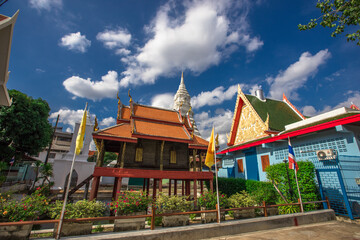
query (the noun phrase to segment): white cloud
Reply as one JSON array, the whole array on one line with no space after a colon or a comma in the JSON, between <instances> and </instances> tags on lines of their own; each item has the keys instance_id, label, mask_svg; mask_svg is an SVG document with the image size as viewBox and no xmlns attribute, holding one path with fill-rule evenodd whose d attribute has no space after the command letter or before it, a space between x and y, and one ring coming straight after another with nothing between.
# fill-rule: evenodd
<instances>
[{"instance_id":1,"label":"white cloud","mask_svg":"<svg viewBox=\"0 0 360 240\"><path fill-rule=\"evenodd\" d=\"M309 116L311 117L320 114L336 109L343 107L347 107L348 108L353 104L354 104L359 107L360 107L360 92L358 91L349 91L346 95L347 99L344 101L337 104L336 106L332 107L327 105L322 108L324 109L318 110L317 110L312 106L307 105L302 108L302 111L305 116Z\"/></svg>"},{"instance_id":2,"label":"white cloud","mask_svg":"<svg viewBox=\"0 0 360 240\"><path fill-rule=\"evenodd\" d=\"M172 93L166 93L162 94L159 94L154 96L151 100L151 106L158 107L162 108L171 109L173 108L174 100L174 94Z\"/></svg>"},{"instance_id":3,"label":"white cloud","mask_svg":"<svg viewBox=\"0 0 360 240\"><path fill-rule=\"evenodd\" d=\"M130 50L123 48L119 48L121 49L117 49L115 52L115 54L120 55L128 55L132 52Z\"/></svg>"},{"instance_id":4,"label":"white cloud","mask_svg":"<svg viewBox=\"0 0 360 240\"><path fill-rule=\"evenodd\" d=\"M192 107L195 109L202 107L206 105L212 106L214 105L221 104L223 101L232 99L232 98L237 92L237 85L231 85L227 90L222 86L220 86L211 91L203 92L202 92L196 96L192 97L191 102Z\"/></svg>"},{"instance_id":5,"label":"white cloud","mask_svg":"<svg viewBox=\"0 0 360 240\"><path fill-rule=\"evenodd\" d=\"M130 44L131 38L131 34L129 34L126 30L118 29L116 30L106 30L97 34L96 38L103 43L106 48L112 49L127 46Z\"/></svg>"},{"instance_id":6,"label":"white cloud","mask_svg":"<svg viewBox=\"0 0 360 240\"><path fill-rule=\"evenodd\" d=\"M188 69L195 73L200 73L214 65L218 65L223 58L229 53L233 52L234 46L244 46L248 52L252 52L258 49L262 46L263 42L256 37L250 37L246 17L248 11L240 11L239 8L246 8L250 5L250 1L241 1L241 4L229 1L225 1L199 0L201 1L184 2L185 13L181 13L177 16L173 16L174 2L171 2L161 7L152 23L146 29L151 38L133 55L121 60L128 65L127 69L122 73L124 76L120 82L120 87L126 87L130 84L136 85L143 84L153 84L157 77L171 75L173 71L179 71ZM231 14L237 21L230 19Z\"/></svg>"},{"instance_id":7,"label":"white cloud","mask_svg":"<svg viewBox=\"0 0 360 240\"><path fill-rule=\"evenodd\" d=\"M202 92L196 96L192 97L191 102L192 108L197 109L207 105L209 106L218 105L222 103L227 100L231 100L237 92L237 89L238 85L236 84L231 86L226 90L223 86L220 86L211 91ZM241 87L244 92L249 90L251 94L254 94L257 89L262 88L258 85L240 84Z\"/></svg>"},{"instance_id":8,"label":"white cloud","mask_svg":"<svg viewBox=\"0 0 360 240\"><path fill-rule=\"evenodd\" d=\"M271 98L277 99L281 99L284 92L288 98L297 100L299 99L298 95L296 91L300 88L305 85L309 77L314 76L317 72L320 65L324 64L331 55L329 51L326 49L319 51L316 55L312 56L309 52L302 53L298 61L292 64L284 71L280 71L278 75L275 78L271 77L267 78L267 80L270 85L270 90L269 94Z\"/></svg>"},{"instance_id":9,"label":"white cloud","mask_svg":"<svg viewBox=\"0 0 360 240\"><path fill-rule=\"evenodd\" d=\"M109 71L106 75L102 76L101 81L91 81L90 77L89 79L84 79L78 76L73 76L65 80L63 84L66 90L71 93L76 97L92 99L93 101L102 99L103 98L112 98L117 94L119 84L118 80L118 76L117 72L113 71Z\"/></svg>"},{"instance_id":10,"label":"white cloud","mask_svg":"<svg viewBox=\"0 0 360 240\"><path fill-rule=\"evenodd\" d=\"M76 33L71 33L62 37L60 42L59 45L73 51L78 52L84 53L86 52L88 47L90 47L91 43L91 41L87 39L85 35L81 35L80 31Z\"/></svg>"},{"instance_id":11,"label":"white cloud","mask_svg":"<svg viewBox=\"0 0 360 240\"><path fill-rule=\"evenodd\" d=\"M53 8L61 8L62 6L62 0L29 0L30 6L38 10L45 10L49 11Z\"/></svg>"},{"instance_id":12,"label":"white cloud","mask_svg":"<svg viewBox=\"0 0 360 240\"><path fill-rule=\"evenodd\" d=\"M73 128L75 125L75 123L80 123L82 119L84 113L84 109L72 110L66 108L62 108L58 111L50 114L50 115L49 119L51 119L55 120L56 119L58 115L60 115L59 119L59 123L61 123L72 126ZM95 115L94 114L90 114L90 119L94 119L95 117ZM67 128L66 130L68 133L69 128Z\"/></svg>"},{"instance_id":13,"label":"white cloud","mask_svg":"<svg viewBox=\"0 0 360 240\"><path fill-rule=\"evenodd\" d=\"M110 117L106 118L102 119L102 120L99 125L102 126L107 126L114 125L116 121L115 120L113 117Z\"/></svg>"},{"instance_id":14,"label":"white cloud","mask_svg":"<svg viewBox=\"0 0 360 240\"><path fill-rule=\"evenodd\" d=\"M215 134L219 133L219 139L220 149L226 147L227 140L226 135L226 134L230 132L231 125L232 123L233 113L231 110L217 109L215 115L216 116L211 116L210 112L203 112L194 115L194 118L196 122L198 128L203 138L208 139L209 139L211 134L212 128L212 126L215 126Z\"/></svg>"}]
</instances>

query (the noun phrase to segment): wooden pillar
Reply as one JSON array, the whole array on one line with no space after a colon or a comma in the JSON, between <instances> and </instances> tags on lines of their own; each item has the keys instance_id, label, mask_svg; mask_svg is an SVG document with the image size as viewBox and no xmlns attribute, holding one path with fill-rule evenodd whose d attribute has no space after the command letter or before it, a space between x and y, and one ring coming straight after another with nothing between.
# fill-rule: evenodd
<instances>
[{"instance_id":1,"label":"wooden pillar","mask_svg":"<svg viewBox=\"0 0 360 240\"><path fill-rule=\"evenodd\" d=\"M165 141L162 141L161 145L160 154L160 169L162 172L163 168L163 153ZM160 188L160 185L159 186Z\"/></svg>"},{"instance_id":2,"label":"wooden pillar","mask_svg":"<svg viewBox=\"0 0 360 240\"><path fill-rule=\"evenodd\" d=\"M159 192L162 192L162 179L159 179Z\"/></svg>"},{"instance_id":3,"label":"wooden pillar","mask_svg":"<svg viewBox=\"0 0 360 240\"><path fill-rule=\"evenodd\" d=\"M210 191L213 192L213 180L211 179L209 180L210 186Z\"/></svg>"},{"instance_id":4,"label":"wooden pillar","mask_svg":"<svg viewBox=\"0 0 360 240\"><path fill-rule=\"evenodd\" d=\"M200 180L200 183L201 195L203 195L203 191L204 187L203 180Z\"/></svg>"},{"instance_id":5,"label":"wooden pillar","mask_svg":"<svg viewBox=\"0 0 360 240\"><path fill-rule=\"evenodd\" d=\"M146 189L148 197L150 193L150 191L149 193L150 187L150 178L145 179L147 180L147 184Z\"/></svg>"},{"instance_id":6,"label":"wooden pillar","mask_svg":"<svg viewBox=\"0 0 360 240\"><path fill-rule=\"evenodd\" d=\"M169 179L169 189L168 187L169 191L168 189L168 195L171 196L171 179Z\"/></svg>"},{"instance_id":7,"label":"wooden pillar","mask_svg":"<svg viewBox=\"0 0 360 240\"><path fill-rule=\"evenodd\" d=\"M193 149L193 170L195 173L196 169L196 165L197 167L196 160L196 156L197 150L195 149Z\"/></svg>"},{"instance_id":8,"label":"wooden pillar","mask_svg":"<svg viewBox=\"0 0 360 240\"><path fill-rule=\"evenodd\" d=\"M124 162L126 147L126 142L124 142L122 148L121 157L120 168L124 168Z\"/></svg>"},{"instance_id":9,"label":"wooden pillar","mask_svg":"<svg viewBox=\"0 0 360 240\"><path fill-rule=\"evenodd\" d=\"M100 179L101 178L97 176L93 178L93 179L90 195L90 199L89 199L90 201L96 198L97 196L99 185Z\"/></svg>"},{"instance_id":10,"label":"wooden pillar","mask_svg":"<svg viewBox=\"0 0 360 240\"><path fill-rule=\"evenodd\" d=\"M144 178L143 183L143 192L145 192L146 182L146 178Z\"/></svg>"},{"instance_id":11,"label":"wooden pillar","mask_svg":"<svg viewBox=\"0 0 360 240\"><path fill-rule=\"evenodd\" d=\"M185 189L185 195L188 196L190 195L190 180L186 180Z\"/></svg>"},{"instance_id":12,"label":"wooden pillar","mask_svg":"<svg viewBox=\"0 0 360 240\"><path fill-rule=\"evenodd\" d=\"M200 151L199 155L200 167L200 172L202 172L203 166L202 158L202 154Z\"/></svg>"},{"instance_id":13,"label":"wooden pillar","mask_svg":"<svg viewBox=\"0 0 360 240\"><path fill-rule=\"evenodd\" d=\"M104 140L101 140L101 142L99 152L98 154L96 163L96 167L101 167L103 163L105 152Z\"/></svg>"},{"instance_id":14,"label":"wooden pillar","mask_svg":"<svg viewBox=\"0 0 360 240\"><path fill-rule=\"evenodd\" d=\"M175 179L174 182L174 194L176 197L177 193L177 181L179 180Z\"/></svg>"},{"instance_id":15,"label":"wooden pillar","mask_svg":"<svg viewBox=\"0 0 360 240\"><path fill-rule=\"evenodd\" d=\"M194 193L193 191L194 195L194 205L196 208L197 204L197 179L194 179L194 184L193 185Z\"/></svg>"},{"instance_id":16,"label":"wooden pillar","mask_svg":"<svg viewBox=\"0 0 360 240\"><path fill-rule=\"evenodd\" d=\"M184 180L180 180L182 181L182 196L184 196Z\"/></svg>"},{"instance_id":17,"label":"wooden pillar","mask_svg":"<svg viewBox=\"0 0 360 240\"><path fill-rule=\"evenodd\" d=\"M112 198L113 200L117 200L116 195L118 181L118 177L115 177L113 187Z\"/></svg>"},{"instance_id":18,"label":"wooden pillar","mask_svg":"<svg viewBox=\"0 0 360 240\"><path fill-rule=\"evenodd\" d=\"M153 185L153 199L157 198L156 197L156 193L157 183L156 184L157 180L157 179L154 178Z\"/></svg>"},{"instance_id":19,"label":"wooden pillar","mask_svg":"<svg viewBox=\"0 0 360 240\"><path fill-rule=\"evenodd\" d=\"M121 191L122 183L122 177L118 177L117 181L117 185L115 199L118 199L119 196Z\"/></svg>"}]
</instances>

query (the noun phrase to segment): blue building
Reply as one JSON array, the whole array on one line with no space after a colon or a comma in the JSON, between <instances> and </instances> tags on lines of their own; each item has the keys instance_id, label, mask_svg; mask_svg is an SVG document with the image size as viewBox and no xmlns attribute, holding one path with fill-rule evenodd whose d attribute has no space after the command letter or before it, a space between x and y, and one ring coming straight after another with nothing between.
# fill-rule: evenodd
<instances>
[{"instance_id":1,"label":"blue building","mask_svg":"<svg viewBox=\"0 0 360 240\"><path fill-rule=\"evenodd\" d=\"M360 216L360 112L355 105L350 108L341 108L306 119L287 99L285 94L282 101L263 98L262 91L257 91L256 96L246 95L239 88L232 126L228 141L229 147L219 152L218 156L222 158L222 167L219 171L219 177L233 177L266 181L265 169L269 165L282 162L288 155L288 138L290 138L297 161L307 160L314 163L318 182L322 198L328 197L332 206L338 214L346 215L352 218Z\"/></svg>"}]
</instances>

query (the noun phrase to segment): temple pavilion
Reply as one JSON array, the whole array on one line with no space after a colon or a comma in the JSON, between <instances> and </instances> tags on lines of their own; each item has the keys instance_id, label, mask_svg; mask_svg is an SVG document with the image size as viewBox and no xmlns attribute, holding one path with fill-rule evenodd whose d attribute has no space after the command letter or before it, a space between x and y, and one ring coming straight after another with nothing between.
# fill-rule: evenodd
<instances>
[{"instance_id":1,"label":"temple pavilion","mask_svg":"<svg viewBox=\"0 0 360 240\"><path fill-rule=\"evenodd\" d=\"M186 114L182 113L181 107L185 104L190 103L190 97L187 93L182 77L177 95L181 91L181 95L175 96L175 102L182 101L177 110L164 109L135 103L130 96L129 105L124 105L118 96L118 108L116 125L93 132L93 138L99 152L93 175L94 177L92 184L90 195L90 199L96 198L99 186L100 177L104 176L109 177L115 177L112 197L116 200L121 190L121 186L122 178L126 177L131 178L144 178L143 189L149 193L150 183L150 179L153 179L152 193L155 199L157 190L162 192L162 179L169 179L169 194L177 194L177 183L181 181L182 187L182 195L191 195L191 182L193 182L193 195L195 201L197 194L197 184L200 183L200 188L202 193L204 180L210 181L210 188L212 189L213 172L202 172L203 160L207 150L208 142L199 136L195 123L191 115L192 112L190 104ZM115 167L102 167L105 152L112 152L119 153Z\"/></svg>"}]
</instances>

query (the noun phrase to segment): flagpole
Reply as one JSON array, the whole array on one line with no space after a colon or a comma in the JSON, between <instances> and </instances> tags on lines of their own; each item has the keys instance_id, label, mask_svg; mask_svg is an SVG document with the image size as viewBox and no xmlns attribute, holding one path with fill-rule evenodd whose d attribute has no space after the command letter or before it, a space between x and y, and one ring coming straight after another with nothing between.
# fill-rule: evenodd
<instances>
[{"instance_id":1,"label":"flagpole","mask_svg":"<svg viewBox=\"0 0 360 240\"><path fill-rule=\"evenodd\" d=\"M297 171L295 167L295 175L298 191L300 203L300 206L301 212L304 212L303 206L302 199L300 191L299 186L297 175Z\"/></svg>"},{"instance_id":2,"label":"flagpole","mask_svg":"<svg viewBox=\"0 0 360 240\"><path fill-rule=\"evenodd\" d=\"M76 149L75 149L73 158L70 170L66 189L65 190L65 195L62 209L58 226L57 231L56 238L55 238L56 240L60 239L60 235L62 228L64 217L66 205L67 203L69 190L72 176L73 168L74 170L74 165L76 157ZM87 104L86 102L85 110L84 110L86 113ZM80 126L78 131L78 135L80 131L81 131ZM87 117L87 114L85 114L85 117Z\"/></svg>"},{"instance_id":3,"label":"flagpole","mask_svg":"<svg viewBox=\"0 0 360 240\"><path fill-rule=\"evenodd\" d=\"M216 139L213 139L214 151L214 155L215 169L216 185L217 204L218 207L217 208L218 217L217 222L220 223L220 217L221 219L220 210L219 193L218 188L218 177L217 170L216 153L216 149L215 142L214 140ZM213 125L214 136L215 134L215 130Z\"/></svg>"}]
</instances>

